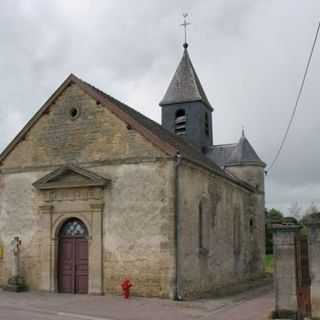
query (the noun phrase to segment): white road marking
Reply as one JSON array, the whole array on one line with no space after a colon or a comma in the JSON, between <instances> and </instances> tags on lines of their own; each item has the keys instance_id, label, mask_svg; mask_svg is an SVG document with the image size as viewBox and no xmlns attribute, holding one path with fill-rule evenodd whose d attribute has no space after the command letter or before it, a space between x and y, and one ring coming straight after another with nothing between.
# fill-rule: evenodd
<instances>
[{"instance_id":1,"label":"white road marking","mask_svg":"<svg viewBox=\"0 0 320 320\"><path fill-rule=\"evenodd\" d=\"M72 317L80 319L89 320L112 320L114 319L106 318L96 317L87 315L71 313L59 312L55 313L59 316L64 317Z\"/></svg>"}]
</instances>

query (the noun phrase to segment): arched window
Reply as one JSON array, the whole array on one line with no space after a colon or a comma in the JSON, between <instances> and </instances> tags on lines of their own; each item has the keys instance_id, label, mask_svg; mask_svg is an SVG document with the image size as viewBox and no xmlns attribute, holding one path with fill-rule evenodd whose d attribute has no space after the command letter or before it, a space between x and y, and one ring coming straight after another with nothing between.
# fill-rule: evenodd
<instances>
[{"instance_id":1,"label":"arched window","mask_svg":"<svg viewBox=\"0 0 320 320\"><path fill-rule=\"evenodd\" d=\"M87 238L88 236L88 232L86 227L83 222L76 218L72 218L68 220L67 220L62 227L59 233L59 237L64 238L75 238L73 237L80 238Z\"/></svg>"},{"instance_id":2,"label":"arched window","mask_svg":"<svg viewBox=\"0 0 320 320\"><path fill-rule=\"evenodd\" d=\"M208 254L209 246L209 233L208 208L208 204L207 199L203 198L199 203L198 210L198 245L199 253L202 255L206 255Z\"/></svg>"},{"instance_id":3,"label":"arched window","mask_svg":"<svg viewBox=\"0 0 320 320\"><path fill-rule=\"evenodd\" d=\"M186 124L187 120L186 113L184 109L180 109L176 111L175 120L175 133L178 135L184 135L186 131Z\"/></svg>"},{"instance_id":4,"label":"arched window","mask_svg":"<svg viewBox=\"0 0 320 320\"><path fill-rule=\"evenodd\" d=\"M253 233L254 229L254 219L251 217L249 221L249 230L251 234Z\"/></svg>"},{"instance_id":5,"label":"arched window","mask_svg":"<svg viewBox=\"0 0 320 320\"><path fill-rule=\"evenodd\" d=\"M205 113L205 135L208 136L209 136L209 120L208 113Z\"/></svg>"}]
</instances>

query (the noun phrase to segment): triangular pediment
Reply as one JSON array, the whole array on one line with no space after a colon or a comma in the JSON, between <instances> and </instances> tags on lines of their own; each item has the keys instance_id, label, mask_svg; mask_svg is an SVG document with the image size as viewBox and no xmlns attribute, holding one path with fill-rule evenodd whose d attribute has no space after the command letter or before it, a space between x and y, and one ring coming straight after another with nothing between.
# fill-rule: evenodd
<instances>
[{"instance_id":1,"label":"triangular pediment","mask_svg":"<svg viewBox=\"0 0 320 320\"><path fill-rule=\"evenodd\" d=\"M34 187L40 190L61 189L71 188L92 187L104 187L111 181L94 173L85 169L78 167L74 165L68 165L61 167L33 183Z\"/></svg>"}]
</instances>

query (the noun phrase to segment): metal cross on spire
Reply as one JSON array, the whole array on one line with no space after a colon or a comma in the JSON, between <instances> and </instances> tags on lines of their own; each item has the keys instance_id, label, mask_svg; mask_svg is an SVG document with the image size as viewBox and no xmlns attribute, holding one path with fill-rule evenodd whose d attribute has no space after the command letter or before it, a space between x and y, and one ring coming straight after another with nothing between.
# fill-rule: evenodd
<instances>
[{"instance_id":1,"label":"metal cross on spire","mask_svg":"<svg viewBox=\"0 0 320 320\"><path fill-rule=\"evenodd\" d=\"M245 128L246 127L242 126L242 137L245 137Z\"/></svg>"},{"instance_id":2,"label":"metal cross on spire","mask_svg":"<svg viewBox=\"0 0 320 320\"><path fill-rule=\"evenodd\" d=\"M187 26L191 24L191 23L187 21L188 13L185 13L183 14L184 22L180 25L184 27L184 42L183 46L186 50L188 46L187 39Z\"/></svg>"}]
</instances>

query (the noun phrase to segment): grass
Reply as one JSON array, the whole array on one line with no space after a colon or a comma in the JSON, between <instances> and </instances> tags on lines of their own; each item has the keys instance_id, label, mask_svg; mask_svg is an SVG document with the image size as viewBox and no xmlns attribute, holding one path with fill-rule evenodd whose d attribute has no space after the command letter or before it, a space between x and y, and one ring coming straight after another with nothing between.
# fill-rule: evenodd
<instances>
[{"instance_id":1,"label":"grass","mask_svg":"<svg viewBox=\"0 0 320 320\"><path fill-rule=\"evenodd\" d=\"M268 273L273 273L273 255L266 255L265 257L264 264L265 272Z\"/></svg>"}]
</instances>

